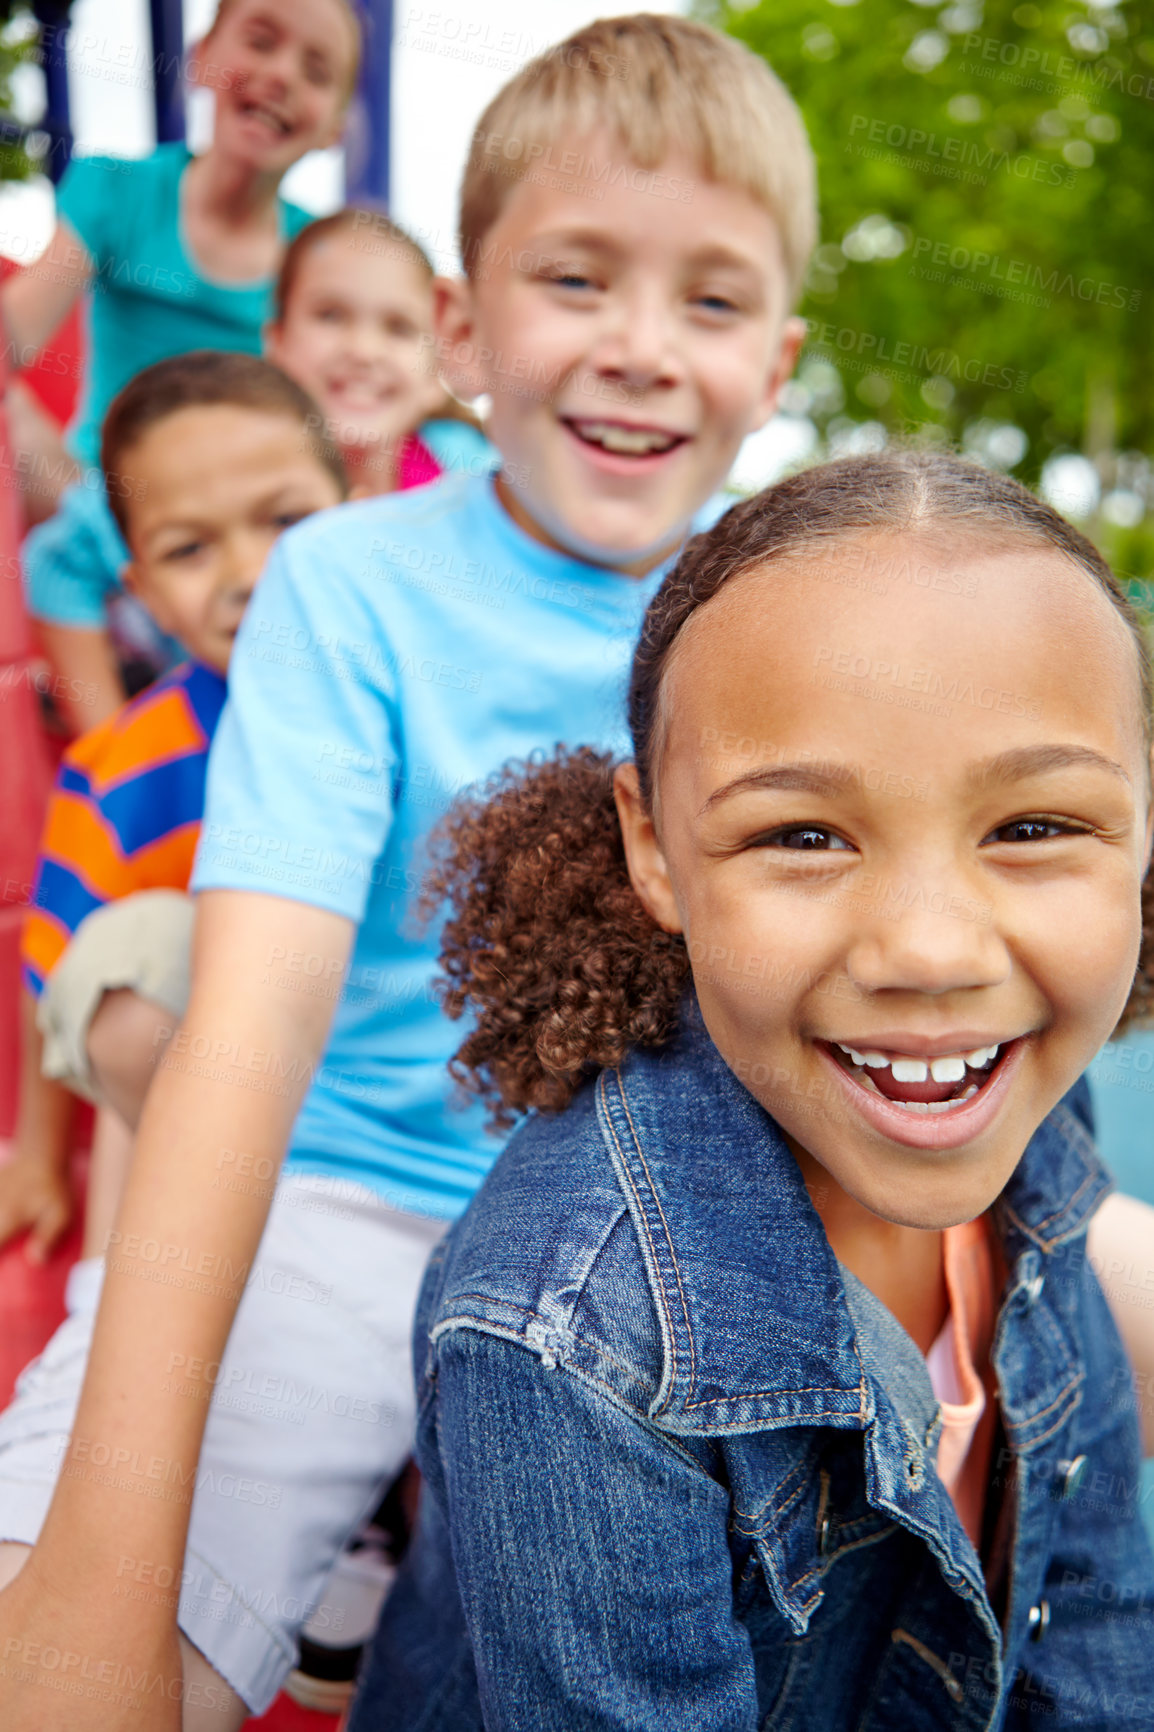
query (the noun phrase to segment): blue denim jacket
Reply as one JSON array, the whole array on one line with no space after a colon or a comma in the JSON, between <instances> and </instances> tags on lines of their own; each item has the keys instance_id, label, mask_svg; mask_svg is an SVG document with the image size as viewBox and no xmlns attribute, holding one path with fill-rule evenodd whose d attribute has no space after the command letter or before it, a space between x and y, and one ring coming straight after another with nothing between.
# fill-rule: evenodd
<instances>
[{"instance_id":1,"label":"blue denim jacket","mask_svg":"<svg viewBox=\"0 0 1154 1732\"><path fill-rule=\"evenodd\" d=\"M609 1732L961 1732L981 1728L1154 1729L1154 1562L1137 1507L1140 1450L1130 1370L1084 1247L1087 1222L1109 1187L1088 1132L1088 1098L1082 1084L1041 1125L993 1213L1008 1272L993 1349L1000 1409L983 1544L984 1569L933 1466L940 1420L922 1355L889 1313L835 1258L778 1128L721 1061L691 1000L676 1044L603 1073L560 1118L532 1118L514 1139L427 1271L416 1327L420 1466L427 1482L418 1537L381 1619L350 1732Z\"/></svg>"}]
</instances>

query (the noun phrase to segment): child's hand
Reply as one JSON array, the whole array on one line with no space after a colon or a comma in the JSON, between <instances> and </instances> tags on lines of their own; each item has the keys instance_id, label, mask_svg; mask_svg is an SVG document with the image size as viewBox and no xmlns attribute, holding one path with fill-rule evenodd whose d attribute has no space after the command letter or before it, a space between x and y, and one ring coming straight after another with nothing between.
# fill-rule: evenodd
<instances>
[{"instance_id":1,"label":"child's hand","mask_svg":"<svg viewBox=\"0 0 1154 1732\"><path fill-rule=\"evenodd\" d=\"M0 1246L27 1228L29 1233L25 1256L34 1264L42 1264L65 1232L72 1218L74 1203L68 1172L55 1169L33 1155L18 1154L11 1161L0 1167Z\"/></svg>"}]
</instances>

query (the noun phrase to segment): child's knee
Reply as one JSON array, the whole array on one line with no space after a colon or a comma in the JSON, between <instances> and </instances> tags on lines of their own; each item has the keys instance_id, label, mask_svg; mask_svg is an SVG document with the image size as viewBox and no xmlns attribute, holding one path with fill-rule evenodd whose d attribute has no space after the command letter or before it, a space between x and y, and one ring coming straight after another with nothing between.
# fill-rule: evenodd
<instances>
[{"instance_id":1,"label":"child's knee","mask_svg":"<svg viewBox=\"0 0 1154 1732\"><path fill-rule=\"evenodd\" d=\"M250 1717L247 1707L207 1660L182 1633L180 1637L185 1697L182 1724L183 1732L237 1732Z\"/></svg>"},{"instance_id":2,"label":"child's knee","mask_svg":"<svg viewBox=\"0 0 1154 1732\"><path fill-rule=\"evenodd\" d=\"M86 1049L92 1076L103 1096L112 1101L126 1089L146 1088L157 1063L173 1033L173 1019L162 1008L131 989L119 988L105 992L87 1030Z\"/></svg>"},{"instance_id":3,"label":"child's knee","mask_svg":"<svg viewBox=\"0 0 1154 1732\"><path fill-rule=\"evenodd\" d=\"M191 900L181 893L163 890L139 892L98 908L83 921L46 981L36 1020L44 1036L43 1070L88 1098L112 1105L126 1117L124 1102L108 1091L125 1078L148 1082L187 1001L193 913Z\"/></svg>"}]
</instances>

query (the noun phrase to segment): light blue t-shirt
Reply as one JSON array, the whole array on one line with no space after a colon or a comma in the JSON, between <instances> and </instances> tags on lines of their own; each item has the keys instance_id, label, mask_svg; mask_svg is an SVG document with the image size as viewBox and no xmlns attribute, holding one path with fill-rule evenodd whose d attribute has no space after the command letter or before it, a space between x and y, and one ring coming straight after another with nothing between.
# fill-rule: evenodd
<instances>
[{"instance_id":1,"label":"light blue t-shirt","mask_svg":"<svg viewBox=\"0 0 1154 1732\"><path fill-rule=\"evenodd\" d=\"M625 691L634 642L662 572L637 580L585 564L525 536L498 503L492 479L453 476L412 492L331 509L290 530L277 544L242 626L229 671L230 696L211 753L205 819L192 886L278 894L342 914L360 925L327 1051L293 1131L288 1163L292 1169L365 1182L401 1208L446 1219L461 1213L495 1158L501 1142L484 1131L481 1108L453 1106L447 1064L466 1032L443 1014L432 988L440 937L437 923L419 933L412 922L427 834L456 796L509 761L564 742L627 751ZM269 965L304 993L329 989L309 958L287 954ZM275 1086L277 1062L269 1053L238 1051L226 1059L256 1086Z\"/></svg>"},{"instance_id":2,"label":"light blue t-shirt","mask_svg":"<svg viewBox=\"0 0 1154 1732\"><path fill-rule=\"evenodd\" d=\"M166 143L141 160L98 156L73 158L56 192L56 210L78 234L93 261L94 274L88 299L86 368L81 401L67 439L70 451L84 464L98 463L101 424L112 398L143 366L200 347L260 354L262 326L271 315L274 276L241 285L217 282L202 275L185 245L180 221L180 181L192 156L184 142ZM278 202L282 239L287 242L312 219L306 210L281 198Z\"/></svg>"},{"instance_id":3,"label":"light blue t-shirt","mask_svg":"<svg viewBox=\"0 0 1154 1732\"><path fill-rule=\"evenodd\" d=\"M100 630L106 626L109 603L123 592L120 575L130 555L113 517L99 470L91 469L63 492L55 514L29 532L21 551L29 610L37 618L76 629ZM469 424L437 418L420 426L420 437L444 471L485 474L496 465L496 453L483 434ZM172 643L171 666L184 658L184 650Z\"/></svg>"}]
</instances>

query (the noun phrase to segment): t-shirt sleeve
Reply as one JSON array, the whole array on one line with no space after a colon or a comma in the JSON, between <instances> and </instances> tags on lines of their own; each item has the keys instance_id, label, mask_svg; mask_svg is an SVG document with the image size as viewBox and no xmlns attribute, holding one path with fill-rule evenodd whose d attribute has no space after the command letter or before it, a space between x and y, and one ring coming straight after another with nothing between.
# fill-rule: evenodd
<instances>
[{"instance_id":1,"label":"t-shirt sleeve","mask_svg":"<svg viewBox=\"0 0 1154 1732\"><path fill-rule=\"evenodd\" d=\"M395 675L379 624L356 591L356 577L326 555L325 520L319 517L280 538L247 612L229 664L229 696L210 753L205 816L191 889L236 889L279 895L343 915L359 925L390 828L398 753Z\"/></svg>"},{"instance_id":2,"label":"t-shirt sleeve","mask_svg":"<svg viewBox=\"0 0 1154 1732\"><path fill-rule=\"evenodd\" d=\"M99 630L106 627L106 597L119 588L119 573L130 558L110 511L103 488L93 489L81 483L66 488L56 513L27 534L22 553L29 609L35 617L72 628Z\"/></svg>"},{"instance_id":3,"label":"t-shirt sleeve","mask_svg":"<svg viewBox=\"0 0 1154 1732\"><path fill-rule=\"evenodd\" d=\"M48 807L31 902L21 935L22 980L37 996L82 921L95 910L137 888L117 831L93 789L88 769L65 756Z\"/></svg>"},{"instance_id":4,"label":"t-shirt sleeve","mask_svg":"<svg viewBox=\"0 0 1154 1732\"><path fill-rule=\"evenodd\" d=\"M288 239L292 239L313 221L316 220L313 213L287 199L280 199L280 206L282 230Z\"/></svg>"},{"instance_id":5,"label":"t-shirt sleeve","mask_svg":"<svg viewBox=\"0 0 1154 1732\"><path fill-rule=\"evenodd\" d=\"M123 211L130 196L125 183L130 167L124 160L110 156L92 155L72 159L56 191L56 212L75 230L98 267L112 255L118 228L118 213Z\"/></svg>"}]
</instances>

